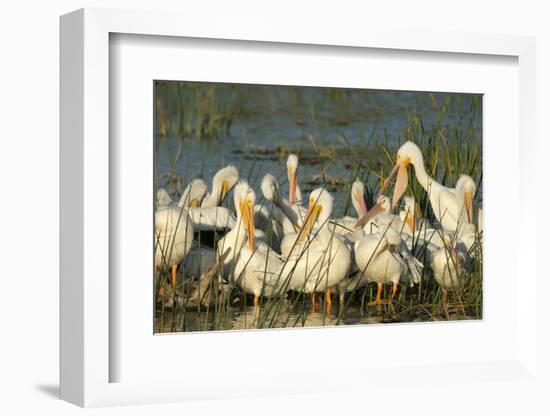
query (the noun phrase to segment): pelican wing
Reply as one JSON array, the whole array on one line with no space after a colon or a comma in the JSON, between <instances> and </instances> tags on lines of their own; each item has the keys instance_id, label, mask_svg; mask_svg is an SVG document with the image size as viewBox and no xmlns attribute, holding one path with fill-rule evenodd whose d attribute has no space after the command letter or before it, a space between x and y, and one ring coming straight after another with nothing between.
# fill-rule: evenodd
<instances>
[{"instance_id":1,"label":"pelican wing","mask_svg":"<svg viewBox=\"0 0 550 416\"><path fill-rule=\"evenodd\" d=\"M199 207L195 208L190 208L187 210L195 231L207 231L229 229L234 228L236 221L227 208L221 207Z\"/></svg>"},{"instance_id":2,"label":"pelican wing","mask_svg":"<svg viewBox=\"0 0 550 416\"><path fill-rule=\"evenodd\" d=\"M455 231L457 228L461 213L459 211L460 208L456 197L456 193L454 189L441 186L436 193L435 189L429 194L430 202L432 209L437 220L442 226L445 229L449 231Z\"/></svg>"},{"instance_id":3,"label":"pelican wing","mask_svg":"<svg viewBox=\"0 0 550 416\"><path fill-rule=\"evenodd\" d=\"M410 280L410 284L412 287L415 283L419 283L422 277L422 271L424 267L422 263L418 259L414 257L408 249L405 243L403 241L399 246L395 247L390 251L395 259L404 266L409 273Z\"/></svg>"},{"instance_id":4,"label":"pelican wing","mask_svg":"<svg viewBox=\"0 0 550 416\"><path fill-rule=\"evenodd\" d=\"M240 261L240 276L244 273L249 277L252 276L256 279L270 291L274 291L286 288L286 276L283 270L284 260L266 244L261 242L256 242L254 252L246 244L241 250Z\"/></svg>"}]
</instances>

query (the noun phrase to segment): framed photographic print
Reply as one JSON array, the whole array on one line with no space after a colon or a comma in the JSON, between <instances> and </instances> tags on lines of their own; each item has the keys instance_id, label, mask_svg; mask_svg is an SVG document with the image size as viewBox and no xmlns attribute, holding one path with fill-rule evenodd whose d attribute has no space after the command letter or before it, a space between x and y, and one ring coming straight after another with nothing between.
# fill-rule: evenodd
<instances>
[{"instance_id":1,"label":"framed photographic print","mask_svg":"<svg viewBox=\"0 0 550 416\"><path fill-rule=\"evenodd\" d=\"M400 392L435 383L471 383L533 380L536 324L524 319L536 306L527 295L536 283L534 255L523 242L510 252L504 212L526 212L531 186L525 180L532 140L534 47L532 38L470 34L393 33L381 30L345 31L329 39L314 25L306 40L298 28L281 31L269 26L236 36L225 23L210 30L194 22L181 26L180 15L86 9L61 17L61 206L61 398L83 406L144 403L269 395L390 390L396 386L386 375L400 380ZM519 215L520 242L533 237L532 217ZM519 279L519 262L528 273Z\"/></svg>"}]
</instances>

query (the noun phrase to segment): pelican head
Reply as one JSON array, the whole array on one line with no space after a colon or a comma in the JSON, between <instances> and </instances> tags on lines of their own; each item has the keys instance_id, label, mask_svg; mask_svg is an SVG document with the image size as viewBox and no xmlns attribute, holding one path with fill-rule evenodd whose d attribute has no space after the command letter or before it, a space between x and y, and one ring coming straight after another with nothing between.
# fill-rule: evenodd
<instances>
[{"instance_id":1,"label":"pelican head","mask_svg":"<svg viewBox=\"0 0 550 416\"><path fill-rule=\"evenodd\" d=\"M237 182L239 178L239 174L237 168L231 165L228 165L217 172L214 176L213 180L212 193L216 195L218 199L217 205L221 205L225 199L229 191L234 187Z\"/></svg>"},{"instance_id":2,"label":"pelican head","mask_svg":"<svg viewBox=\"0 0 550 416\"><path fill-rule=\"evenodd\" d=\"M156 198L158 206L164 206L169 205L172 203L172 199L169 194L164 188L161 188L157 190Z\"/></svg>"},{"instance_id":3,"label":"pelican head","mask_svg":"<svg viewBox=\"0 0 550 416\"><path fill-rule=\"evenodd\" d=\"M332 213L334 200L330 193L324 188L317 188L310 193L309 202L309 206L304 219L304 225L300 233L300 239L302 239L311 232L316 222L318 222L318 229L326 225Z\"/></svg>"},{"instance_id":4,"label":"pelican head","mask_svg":"<svg viewBox=\"0 0 550 416\"><path fill-rule=\"evenodd\" d=\"M396 163L390 174L381 187L380 194L384 193L392 178L397 174L397 177L392 200L392 205L396 205L404 193L408 183L408 176L407 169L408 165L419 166L423 165L423 157L420 148L412 142L408 141L399 148L397 155Z\"/></svg>"},{"instance_id":5,"label":"pelican head","mask_svg":"<svg viewBox=\"0 0 550 416\"><path fill-rule=\"evenodd\" d=\"M177 207L200 207L201 203L207 192L207 186L205 182L201 179L192 179L184 191L180 200Z\"/></svg>"},{"instance_id":6,"label":"pelican head","mask_svg":"<svg viewBox=\"0 0 550 416\"><path fill-rule=\"evenodd\" d=\"M273 175L268 173L263 178L261 184L261 188L264 198L269 201L277 204L279 200L279 184L277 180Z\"/></svg>"},{"instance_id":7,"label":"pelican head","mask_svg":"<svg viewBox=\"0 0 550 416\"><path fill-rule=\"evenodd\" d=\"M296 201L297 175L298 163L298 158L296 154L289 154L287 161L287 171L289 187L289 202L293 205Z\"/></svg>"},{"instance_id":8,"label":"pelican head","mask_svg":"<svg viewBox=\"0 0 550 416\"><path fill-rule=\"evenodd\" d=\"M474 180L470 176L466 175L461 175L458 180L456 184L456 194L459 199L460 197L459 203L463 203L469 224L473 223L473 208L474 210L473 202L474 196L476 192L476 186Z\"/></svg>"},{"instance_id":9,"label":"pelican head","mask_svg":"<svg viewBox=\"0 0 550 416\"><path fill-rule=\"evenodd\" d=\"M364 198L364 185L361 181L357 180L353 182L351 189L351 198L352 204L358 214L359 218L360 218L367 214L367 210Z\"/></svg>"},{"instance_id":10,"label":"pelican head","mask_svg":"<svg viewBox=\"0 0 550 416\"><path fill-rule=\"evenodd\" d=\"M254 251L254 238L255 234L254 217L254 206L256 199L255 193L246 181L242 180L235 186L234 195L234 202L237 215L237 223L241 223L245 231L248 235L249 248Z\"/></svg>"},{"instance_id":11,"label":"pelican head","mask_svg":"<svg viewBox=\"0 0 550 416\"><path fill-rule=\"evenodd\" d=\"M355 226L356 228L361 227L365 225L372 219L378 215L382 213L389 213L391 210L391 205L389 197L384 195L380 195L377 200L374 206L363 216L358 220Z\"/></svg>"},{"instance_id":12,"label":"pelican head","mask_svg":"<svg viewBox=\"0 0 550 416\"><path fill-rule=\"evenodd\" d=\"M420 216L419 210L414 198L414 197L410 196L406 196L402 199L404 199L404 208L399 214L400 219L406 224L411 232L414 233L416 226L416 218Z\"/></svg>"}]
</instances>

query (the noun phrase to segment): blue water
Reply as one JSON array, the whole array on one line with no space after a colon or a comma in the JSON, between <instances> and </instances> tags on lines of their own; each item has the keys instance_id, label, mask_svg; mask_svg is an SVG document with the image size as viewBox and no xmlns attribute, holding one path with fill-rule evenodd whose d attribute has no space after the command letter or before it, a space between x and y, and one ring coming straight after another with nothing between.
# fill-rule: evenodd
<instances>
[{"instance_id":1,"label":"blue water","mask_svg":"<svg viewBox=\"0 0 550 416\"><path fill-rule=\"evenodd\" d=\"M259 184L264 174L269 172L280 178L286 194L286 155L290 151L303 155L316 155L316 150L306 135L311 134L320 146L335 149L337 157L324 160L317 164L300 163L299 180L302 189L307 192L318 185L307 183L322 172L330 177L340 178L343 182L332 189L337 205L342 204L348 189L346 183L352 182L356 173L349 169L348 159L353 157L354 148L363 144L387 143L390 148L405 140L410 132L411 119L419 118L426 131L436 125L440 106L447 102L447 108L441 126L452 126L466 131L472 119L475 135L481 139L481 104L473 114L470 110L471 95L459 94L389 91L340 90L335 94L329 95L321 88L262 86L242 86L241 94L244 111L233 118L229 134L220 137L197 140L191 137L182 140L171 137L160 142L156 165L159 175L172 171L181 177L183 187L191 178L201 177L210 184L211 178L218 169L228 164L237 166L242 176L249 180L260 197ZM257 149L280 149L274 153L257 153L259 160L253 160ZM382 154L364 156L375 164ZM173 167L172 162L181 145L181 157ZM160 178L160 186L167 186L166 176ZM175 198L179 191L173 187L168 187ZM369 185L375 186L375 178L371 176Z\"/></svg>"}]
</instances>

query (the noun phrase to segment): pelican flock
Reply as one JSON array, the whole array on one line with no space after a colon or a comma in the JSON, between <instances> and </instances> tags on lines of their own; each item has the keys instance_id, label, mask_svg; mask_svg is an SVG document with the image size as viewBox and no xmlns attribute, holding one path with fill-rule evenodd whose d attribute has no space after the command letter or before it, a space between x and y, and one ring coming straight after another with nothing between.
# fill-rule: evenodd
<instances>
[{"instance_id":1,"label":"pelican flock","mask_svg":"<svg viewBox=\"0 0 550 416\"><path fill-rule=\"evenodd\" d=\"M174 287L186 279L198 278L213 268L219 267L219 281L232 287L244 300L248 294L255 309L274 299L286 299L294 293L313 308L322 301L329 308L333 301L331 295L337 292L341 308L345 306L346 294L364 291L374 283L367 306L377 306L394 303L402 291L404 299L417 288L428 285L441 290L445 315L449 319L448 291L458 296L474 266L473 249L481 243L482 209L475 206L476 184L470 176L462 173L452 188L439 183L427 173L421 148L411 142L405 142L397 151L393 169L384 181L371 207L367 208L364 183L359 179L353 180L348 194L355 214L336 217L335 200L325 186L318 187L303 196L299 183L299 160L296 154L287 155L286 172L265 173L260 182L258 198L253 186L240 177L235 166L224 167L213 176L211 189L199 178L191 180L179 199L175 199L164 189L158 189L156 197L155 232L155 264L158 276L164 270L167 281ZM418 198L428 203L423 212L413 194L406 195L411 184L408 172L409 165L414 172L414 179L425 193ZM215 233L215 237L206 246L197 236L206 231ZM287 176L288 192L285 198L279 181ZM385 194L395 177L395 185L391 197ZM231 191L233 195L232 203L222 206Z\"/></svg>"}]
</instances>

